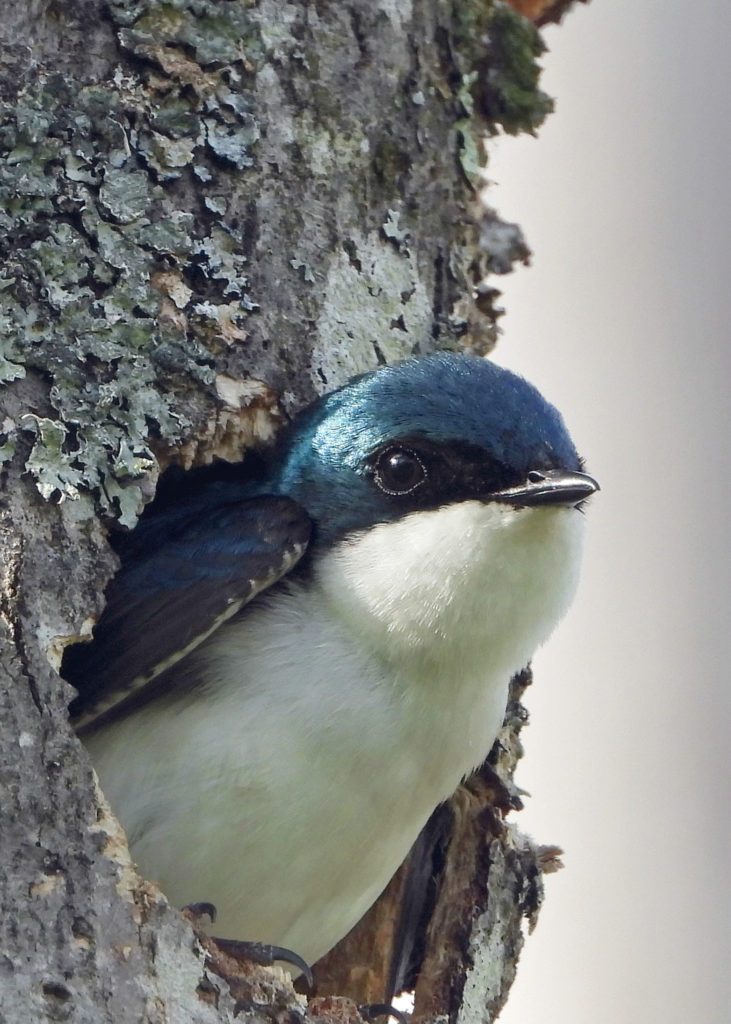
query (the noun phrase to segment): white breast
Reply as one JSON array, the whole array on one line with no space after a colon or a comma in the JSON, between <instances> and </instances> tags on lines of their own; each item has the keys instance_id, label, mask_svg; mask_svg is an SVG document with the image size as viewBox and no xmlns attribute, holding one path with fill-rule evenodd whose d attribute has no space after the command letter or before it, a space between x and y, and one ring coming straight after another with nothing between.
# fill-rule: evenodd
<instances>
[{"instance_id":1,"label":"white breast","mask_svg":"<svg viewBox=\"0 0 731 1024\"><path fill-rule=\"evenodd\" d=\"M508 681L549 634L573 595L578 569L583 517L569 508L516 509L466 502L378 527L338 547L321 560L313 586L283 586L216 633L181 669L181 677L206 680L204 688L154 702L122 721L106 727L87 740L104 789L129 834L134 855L144 873L158 881L174 903L209 900L219 907L215 934L279 943L313 962L349 930L385 886L433 809L488 752L502 720Z\"/></svg>"}]
</instances>

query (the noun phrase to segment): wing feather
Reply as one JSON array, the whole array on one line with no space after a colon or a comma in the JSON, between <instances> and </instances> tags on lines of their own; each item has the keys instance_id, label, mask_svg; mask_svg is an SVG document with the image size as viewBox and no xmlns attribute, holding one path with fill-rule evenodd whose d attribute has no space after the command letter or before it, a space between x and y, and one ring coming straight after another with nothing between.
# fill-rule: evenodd
<instances>
[{"instance_id":1,"label":"wing feather","mask_svg":"<svg viewBox=\"0 0 731 1024\"><path fill-rule=\"evenodd\" d=\"M86 730L130 701L139 698L160 675L191 652L229 618L291 570L305 552L312 527L306 512L296 502L284 497L266 496L231 502L209 510L196 510L186 519L175 518L168 533L158 520L147 544L143 532L133 547L134 554L123 566L107 588L107 604L89 643L70 647L64 660L63 674L80 692L70 709L77 730Z\"/></svg>"}]
</instances>

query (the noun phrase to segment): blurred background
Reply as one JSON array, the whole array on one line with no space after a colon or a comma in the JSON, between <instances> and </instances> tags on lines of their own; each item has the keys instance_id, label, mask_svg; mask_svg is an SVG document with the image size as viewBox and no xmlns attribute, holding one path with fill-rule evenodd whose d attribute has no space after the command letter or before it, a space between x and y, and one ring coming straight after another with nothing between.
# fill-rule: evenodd
<instances>
[{"instance_id":1,"label":"blurred background","mask_svg":"<svg viewBox=\"0 0 731 1024\"><path fill-rule=\"evenodd\" d=\"M547 898L536 932L528 942L503 1024L728 1024L731 999L730 771L731 649L729 518L731 470L729 314L731 310L731 227L729 181L731 174L731 6L711 0L594 0L571 11L560 28L546 28L543 87L558 103L537 139L506 137L490 144L490 201L505 218L521 223L534 254L533 266L501 280L507 312L496 360L528 376L561 410L602 491L588 510L589 537L582 585L575 607L534 663L536 682L526 699L532 716L517 782L532 793L520 824L541 842L564 846L566 869L546 879Z\"/></svg>"}]
</instances>

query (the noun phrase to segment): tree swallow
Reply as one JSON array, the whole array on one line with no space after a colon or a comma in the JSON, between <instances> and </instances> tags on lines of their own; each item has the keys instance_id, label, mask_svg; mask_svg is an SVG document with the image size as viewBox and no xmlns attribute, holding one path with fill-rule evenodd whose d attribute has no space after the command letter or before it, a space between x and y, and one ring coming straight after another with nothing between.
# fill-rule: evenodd
<instances>
[{"instance_id":1,"label":"tree swallow","mask_svg":"<svg viewBox=\"0 0 731 1024\"><path fill-rule=\"evenodd\" d=\"M254 477L242 467L150 505L137 528L118 545L122 562L90 644L72 647L63 668L80 693L71 711L140 869L178 906L205 899L218 906L217 932L224 938L260 940L286 946L313 963L349 931L384 889L432 812L485 759L503 720L509 680L545 641L568 606L577 584L584 522L580 506L599 486L584 470L559 413L528 382L486 360L461 354L442 353L365 373L299 414L270 462Z\"/></svg>"}]
</instances>

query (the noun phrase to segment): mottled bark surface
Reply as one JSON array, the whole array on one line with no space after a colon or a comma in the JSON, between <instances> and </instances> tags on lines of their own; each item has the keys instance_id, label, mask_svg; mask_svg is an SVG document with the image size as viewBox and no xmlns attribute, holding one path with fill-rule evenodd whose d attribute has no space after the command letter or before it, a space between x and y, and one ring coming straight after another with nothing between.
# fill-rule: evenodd
<instances>
[{"instance_id":1,"label":"mottled bark surface","mask_svg":"<svg viewBox=\"0 0 731 1024\"><path fill-rule=\"evenodd\" d=\"M520 232L477 204L481 135L487 130L534 130L551 104L536 88L538 41L531 26L503 5L479 0L318 0L5 0L0 28L0 349L1 593L0 597L1 819L0 1021L199 1022L233 1020L234 1000L212 972L189 925L132 869L121 832L94 786L88 759L66 722L70 689L56 674L64 644L88 630L114 566L106 531L131 526L164 466L240 457L246 447L268 441L286 413L356 372L406 354L461 344L485 352L494 342L493 284L486 277L528 256ZM417 1012L492 1019L507 990L520 942L520 919L537 908L540 881L535 852L485 804L497 795L474 781L459 799L443 892L463 894L437 903L417 991ZM361 961L336 953L328 970L334 990L359 998L384 984L387 937L365 925L355 942ZM289 986L255 969L246 988L247 1016L284 1018L305 1012ZM314 1016L352 1016L352 1004L321 998L309 1011ZM481 949L490 951L490 992L473 983ZM396 921L394 906L383 905L382 921ZM460 908L456 925L447 905Z\"/></svg>"}]
</instances>

